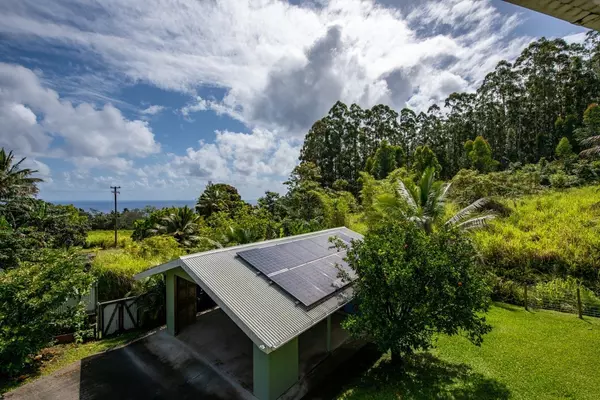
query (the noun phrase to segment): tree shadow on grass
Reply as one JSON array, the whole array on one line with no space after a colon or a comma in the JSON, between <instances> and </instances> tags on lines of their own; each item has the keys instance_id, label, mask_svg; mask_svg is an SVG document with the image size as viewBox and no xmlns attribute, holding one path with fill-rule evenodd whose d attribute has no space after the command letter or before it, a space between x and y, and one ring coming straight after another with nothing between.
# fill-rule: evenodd
<instances>
[{"instance_id":1,"label":"tree shadow on grass","mask_svg":"<svg viewBox=\"0 0 600 400\"><path fill-rule=\"evenodd\" d=\"M492 304L496 307L501 308L507 311L513 311L511 312L520 311L524 311L524 307L522 306L511 304L499 302L495 302Z\"/></svg>"},{"instance_id":2,"label":"tree shadow on grass","mask_svg":"<svg viewBox=\"0 0 600 400\"><path fill-rule=\"evenodd\" d=\"M369 369L363 370L362 374L348 377L343 383L338 379L335 387L331 384L326 387L312 393L304 399L323 399L340 398L346 400L375 399L404 399L424 400L435 399L461 400L472 399L482 400L489 399L509 399L510 391L504 384L473 371L468 365L451 363L442 360L428 353L419 353L408 358L402 367L393 364L385 357ZM377 351L372 347L369 352ZM355 360L360 364L361 360ZM365 352L364 356L369 357Z\"/></svg>"}]
</instances>

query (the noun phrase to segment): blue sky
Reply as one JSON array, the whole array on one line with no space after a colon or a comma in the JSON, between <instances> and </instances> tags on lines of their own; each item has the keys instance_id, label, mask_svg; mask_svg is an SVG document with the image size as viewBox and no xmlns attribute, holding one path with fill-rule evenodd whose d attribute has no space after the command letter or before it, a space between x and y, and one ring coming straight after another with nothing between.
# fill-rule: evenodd
<instances>
[{"instance_id":1,"label":"blue sky","mask_svg":"<svg viewBox=\"0 0 600 400\"><path fill-rule=\"evenodd\" d=\"M110 200L109 185L121 185L121 200L184 200L196 198L209 181L235 184L245 199L254 200L266 190L284 191L282 183L296 164L304 135L314 121L323 116L337 99L367 107L383 102L399 110L406 105L422 111L454 91L472 91L501 59L513 60L528 43L542 36L582 40L583 28L500 1L472 0L409 1L321 0L288 3L284 1L106 0L99 2L76 0L9 0L0 3L0 145L13 150L45 179L39 196L47 200Z\"/></svg>"}]
</instances>

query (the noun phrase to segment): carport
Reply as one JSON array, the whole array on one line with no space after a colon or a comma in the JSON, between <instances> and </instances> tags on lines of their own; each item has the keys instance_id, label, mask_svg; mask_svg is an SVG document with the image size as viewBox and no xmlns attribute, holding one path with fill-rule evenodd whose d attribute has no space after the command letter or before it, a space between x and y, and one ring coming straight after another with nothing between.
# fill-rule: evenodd
<instances>
[{"instance_id":1,"label":"carport","mask_svg":"<svg viewBox=\"0 0 600 400\"><path fill-rule=\"evenodd\" d=\"M340 326L343 316L343 309L352 299L352 286L346 286L320 302L308 308L299 303L296 299L240 258L237 253L244 250L263 248L310 238L329 236L340 233L355 239L361 239L360 235L346 228L338 228L318 232L189 255L153 268L137 275L135 279L142 279L160 273L166 274L167 331L192 347L259 399L297 398L310 389L302 379L332 352L346 341L347 336ZM196 306L196 284L218 305L218 309L197 316Z\"/></svg>"}]
</instances>

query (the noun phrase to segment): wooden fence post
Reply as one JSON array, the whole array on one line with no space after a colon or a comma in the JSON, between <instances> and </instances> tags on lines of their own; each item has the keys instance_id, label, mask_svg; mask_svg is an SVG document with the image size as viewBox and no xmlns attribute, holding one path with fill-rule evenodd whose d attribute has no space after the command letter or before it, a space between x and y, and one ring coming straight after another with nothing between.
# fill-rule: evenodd
<instances>
[{"instance_id":1,"label":"wooden fence post","mask_svg":"<svg viewBox=\"0 0 600 400\"><path fill-rule=\"evenodd\" d=\"M583 319L583 314L581 298L580 291L580 284L578 281L576 290L577 298L578 316L581 319Z\"/></svg>"}]
</instances>

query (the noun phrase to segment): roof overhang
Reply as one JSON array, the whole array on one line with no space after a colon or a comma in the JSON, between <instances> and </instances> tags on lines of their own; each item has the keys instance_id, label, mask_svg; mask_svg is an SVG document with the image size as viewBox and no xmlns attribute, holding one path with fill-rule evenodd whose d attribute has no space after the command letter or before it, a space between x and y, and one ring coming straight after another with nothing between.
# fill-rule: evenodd
<instances>
[{"instance_id":1,"label":"roof overhang","mask_svg":"<svg viewBox=\"0 0 600 400\"><path fill-rule=\"evenodd\" d=\"M594 0L504 0L504 1L536 11L564 20L577 25L596 30L600 30L600 1Z\"/></svg>"}]
</instances>

